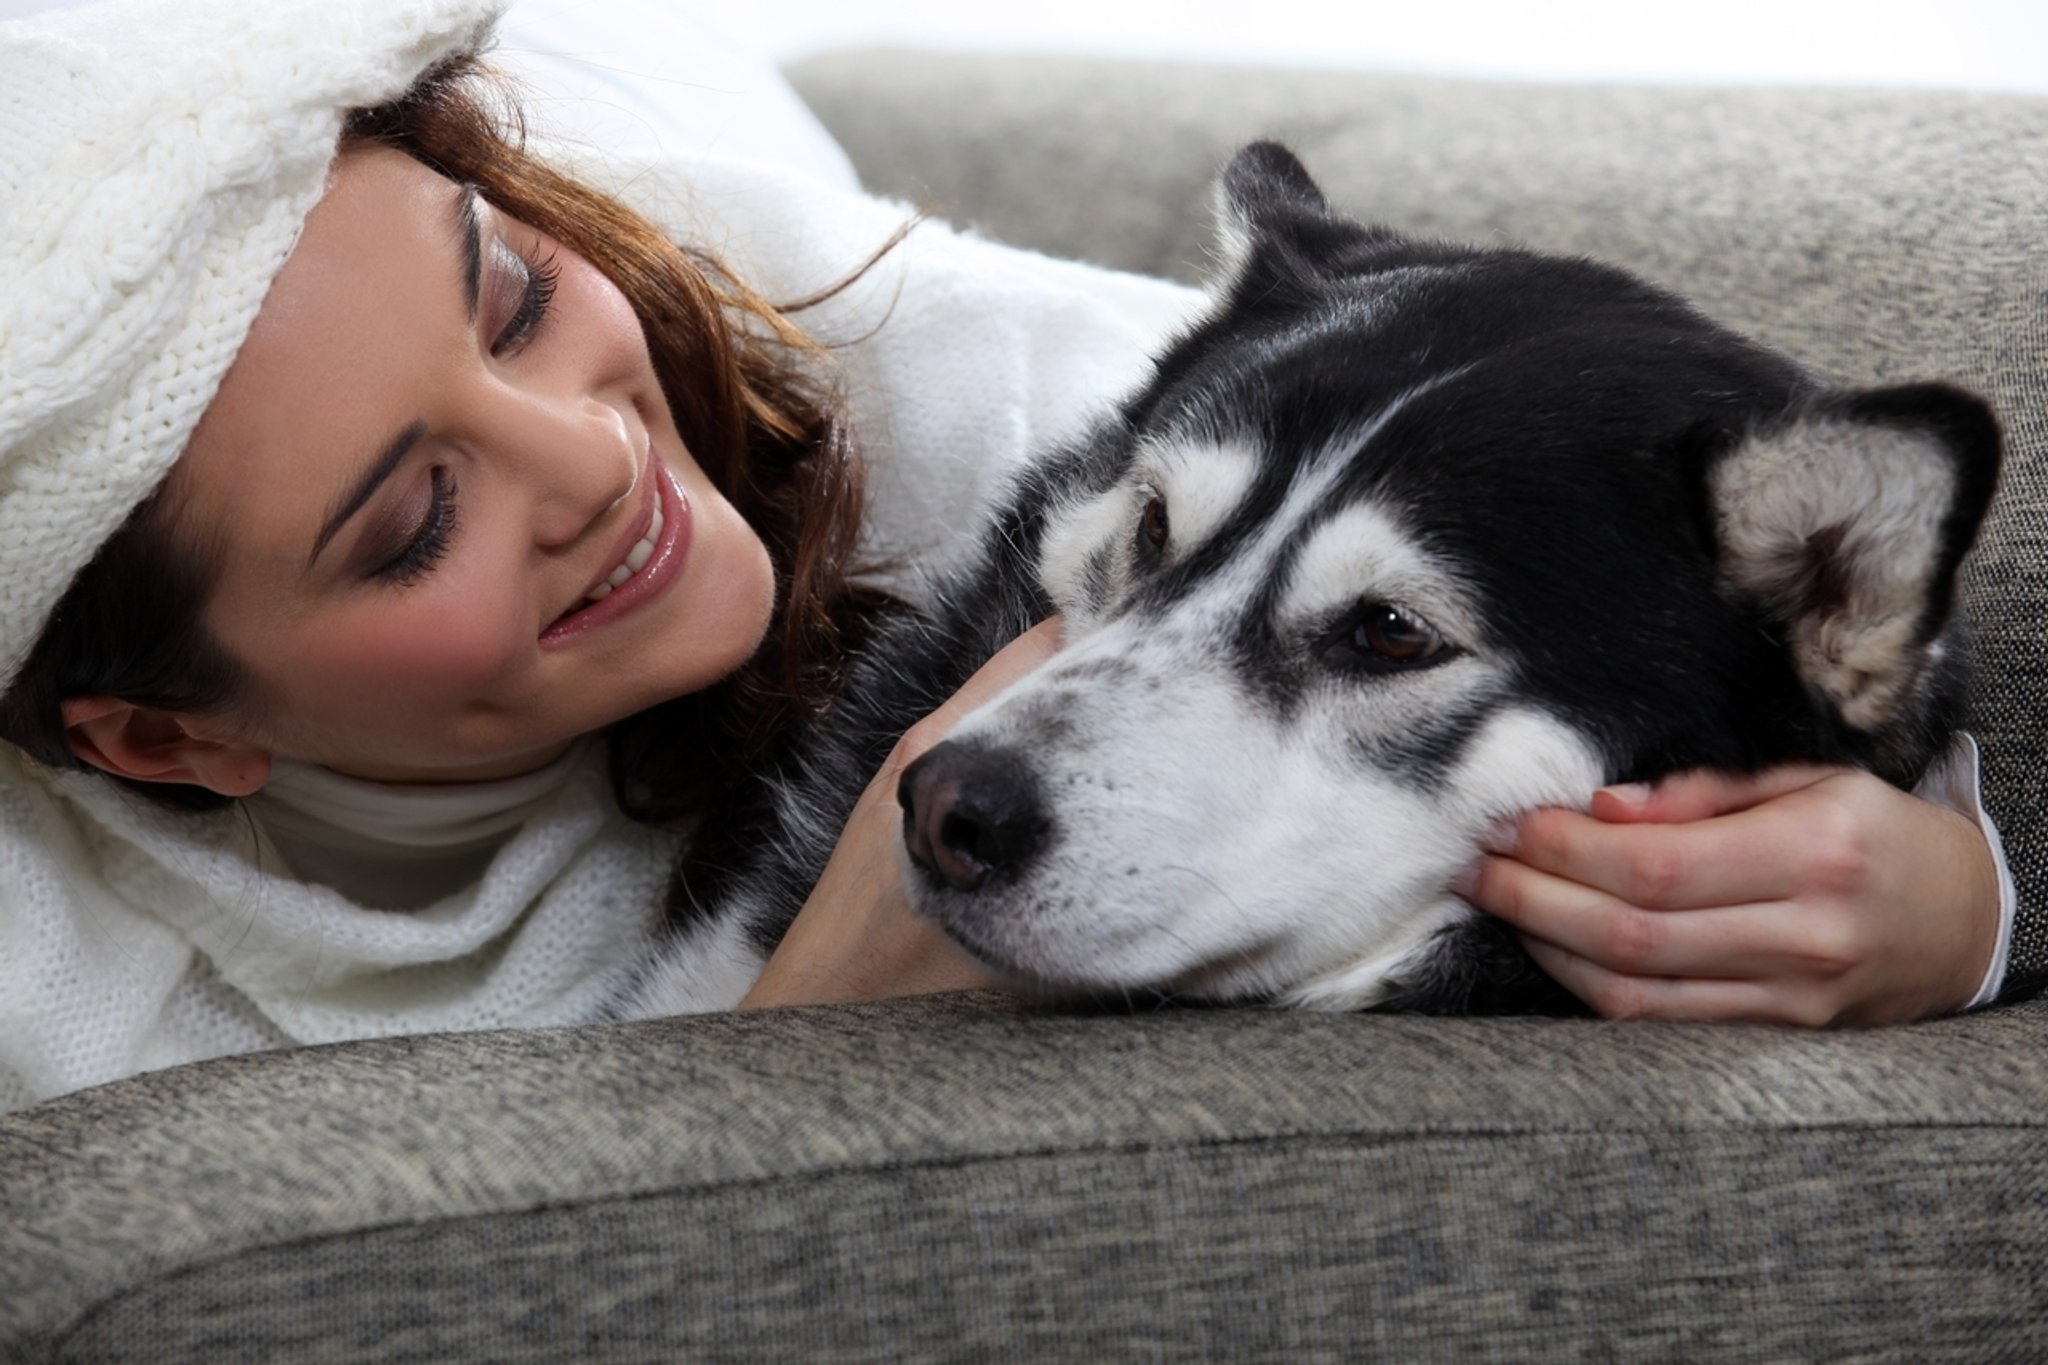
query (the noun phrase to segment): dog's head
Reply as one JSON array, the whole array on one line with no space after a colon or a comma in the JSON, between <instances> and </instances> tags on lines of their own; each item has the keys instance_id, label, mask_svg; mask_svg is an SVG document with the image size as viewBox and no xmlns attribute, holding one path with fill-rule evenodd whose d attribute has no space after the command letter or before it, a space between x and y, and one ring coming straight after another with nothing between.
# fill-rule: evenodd
<instances>
[{"instance_id":1,"label":"dog's head","mask_svg":"<svg viewBox=\"0 0 2048 1365\"><path fill-rule=\"evenodd\" d=\"M988 963L1043 986L1352 1007L1379 1001L1425 963L1438 932L1472 913L1444 889L1494 822L1540 804L1581 805L1598 785L1703 765L1745 770L1792 758L1853 761L1908 782L1946 737L1958 701L1952 613L1956 575L1996 481L1998 429L1982 401L1940 385L1842 393L1631 276L1587 262L1410 240L1339 215L1284 148L1258 143L1236 156L1220 182L1225 268L1210 315L1159 358L1153 380L1047 479L1039 569L1068 630L1063 653L966 722L905 777L916 902Z\"/></svg>"}]
</instances>

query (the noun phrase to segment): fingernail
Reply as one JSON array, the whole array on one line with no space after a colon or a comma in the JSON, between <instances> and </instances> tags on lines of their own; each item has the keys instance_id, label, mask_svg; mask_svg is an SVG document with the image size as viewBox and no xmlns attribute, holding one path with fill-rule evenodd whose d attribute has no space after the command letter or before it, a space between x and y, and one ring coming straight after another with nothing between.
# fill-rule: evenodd
<instances>
[{"instance_id":1,"label":"fingernail","mask_svg":"<svg viewBox=\"0 0 2048 1365\"><path fill-rule=\"evenodd\" d=\"M1601 789L1612 798L1630 806L1641 806L1649 800L1653 789L1649 783L1629 783L1609 786Z\"/></svg>"},{"instance_id":2,"label":"fingernail","mask_svg":"<svg viewBox=\"0 0 2048 1365\"><path fill-rule=\"evenodd\" d=\"M1481 847L1488 852L1511 857L1519 846L1519 830L1518 821L1511 819L1503 819L1495 822L1481 839Z\"/></svg>"},{"instance_id":3,"label":"fingernail","mask_svg":"<svg viewBox=\"0 0 2048 1365\"><path fill-rule=\"evenodd\" d=\"M1466 866L1451 878L1447 887L1454 895L1470 900L1476 891L1479 877L1479 872L1477 862Z\"/></svg>"}]
</instances>

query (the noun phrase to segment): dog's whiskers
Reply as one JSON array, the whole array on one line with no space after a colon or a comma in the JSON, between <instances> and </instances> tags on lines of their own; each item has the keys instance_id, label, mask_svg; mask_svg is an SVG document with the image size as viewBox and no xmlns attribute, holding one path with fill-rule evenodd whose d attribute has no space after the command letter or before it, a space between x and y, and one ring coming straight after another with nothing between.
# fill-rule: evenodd
<instances>
[{"instance_id":1,"label":"dog's whiskers","mask_svg":"<svg viewBox=\"0 0 2048 1365\"><path fill-rule=\"evenodd\" d=\"M1159 871L1184 873L1202 883L1227 905L1240 921L1248 917L1244 906L1214 877L1194 867L1183 864L1161 864ZM1223 958L1208 961L1196 974L1205 977L1220 975L1225 965L1234 965L1256 975L1259 965L1259 953L1253 945L1234 946ZM1168 925L1161 923L1153 927L1185 949L1191 960L1202 960L1205 956L1195 945ZM1173 992L1159 987L1147 987L1156 995L1158 1004L1162 1006L1171 1002L1174 997Z\"/></svg>"}]
</instances>

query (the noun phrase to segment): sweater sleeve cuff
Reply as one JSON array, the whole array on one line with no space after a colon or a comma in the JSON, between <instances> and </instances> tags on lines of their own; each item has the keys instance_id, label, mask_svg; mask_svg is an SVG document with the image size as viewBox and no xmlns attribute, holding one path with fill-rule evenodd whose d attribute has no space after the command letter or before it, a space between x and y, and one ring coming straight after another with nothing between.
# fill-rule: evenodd
<instances>
[{"instance_id":1,"label":"sweater sleeve cuff","mask_svg":"<svg viewBox=\"0 0 2048 1365\"><path fill-rule=\"evenodd\" d=\"M1965 1008L1973 1009L1993 1001L2004 984L2016 911L2017 893L1999 834L1982 801L1979 750L1972 736L1958 732L1947 751L1930 766L1915 789L1915 796L1954 811L1975 824L1984 836L1992 854L1999 881L2000 923L1995 952L1977 991Z\"/></svg>"}]
</instances>

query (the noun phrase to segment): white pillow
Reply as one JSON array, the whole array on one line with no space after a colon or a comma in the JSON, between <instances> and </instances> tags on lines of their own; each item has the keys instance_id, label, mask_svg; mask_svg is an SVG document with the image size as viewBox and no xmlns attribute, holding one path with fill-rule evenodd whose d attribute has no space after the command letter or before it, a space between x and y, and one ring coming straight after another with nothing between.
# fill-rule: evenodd
<instances>
[{"instance_id":1,"label":"white pillow","mask_svg":"<svg viewBox=\"0 0 2048 1365\"><path fill-rule=\"evenodd\" d=\"M516 0L502 19L493 60L526 83L524 107L536 135L590 147L629 164L705 154L795 167L844 189L860 188L848 158L763 53L717 29L699 5L683 0Z\"/></svg>"}]
</instances>

